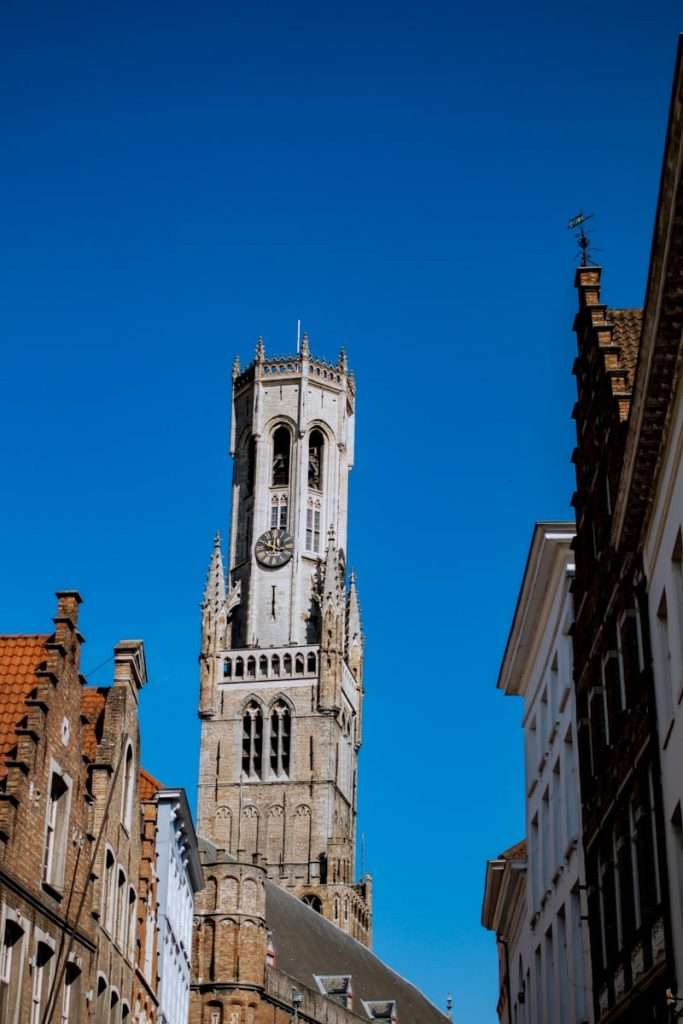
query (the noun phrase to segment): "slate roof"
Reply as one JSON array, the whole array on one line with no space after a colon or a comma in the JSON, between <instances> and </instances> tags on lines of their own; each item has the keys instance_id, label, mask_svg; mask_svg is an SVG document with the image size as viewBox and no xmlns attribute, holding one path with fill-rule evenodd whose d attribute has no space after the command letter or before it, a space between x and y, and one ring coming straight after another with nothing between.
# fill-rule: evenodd
<instances>
[{"instance_id":1,"label":"slate roof","mask_svg":"<svg viewBox=\"0 0 683 1024\"><path fill-rule=\"evenodd\" d=\"M447 1018L414 986L392 970L368 949L300 900L270 881L266 885L266 921L273 934L277 968L309 989L319 991L314 975L352 975L353 1011L361 1018L368 1019L361 1001L382 1001L395 1000L399 1020L408 1024L445 1024Z\"/></svg>"},{"instance_id":2,"label":"slate roof","mask_svg":"<svg viewBox=\"0 0 683 1024\"><path fill-rule=\"evenodd\" d=\"M26 713L25 701L38 682L35 672L48 659L48 652L44 646L51 636L44 634L33 635L0 635L0 779L7 774L6 759L16 744L16 728Z\"/></svg>"},{"instance_id":3,"label":"slate roof","mask_svg":"<svg viewBox=\"0 0 683 1024\"><path fill-rule=\"evenodd\" d=\"M643 310L636 308L628 308L624 309L607 309L607 315L614 325L612 340L621 348L621 360L628 373L629 385L632 389L634 381L642 330Z\"/></svg>"}]
</instances>

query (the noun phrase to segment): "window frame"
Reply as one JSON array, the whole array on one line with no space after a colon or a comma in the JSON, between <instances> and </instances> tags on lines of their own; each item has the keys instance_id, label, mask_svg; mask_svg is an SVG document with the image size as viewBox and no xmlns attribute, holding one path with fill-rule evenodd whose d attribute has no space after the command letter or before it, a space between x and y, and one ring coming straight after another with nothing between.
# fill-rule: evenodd
<instances>
[{"instance_id":1,"label":"window frame","mask_svg":"<svg viewBox=\"0 0 683 1024\"><path fill-rule=\"evenodd\" d=\"M61 895L63 891L67 857L69 828L73 782L70 775L64 771L57 761L50 759L43 839L43 858L41 872L43 886ZM58 780L63 788L56 798L53 793L53 786Z\"/></svg>"}]
</instances>

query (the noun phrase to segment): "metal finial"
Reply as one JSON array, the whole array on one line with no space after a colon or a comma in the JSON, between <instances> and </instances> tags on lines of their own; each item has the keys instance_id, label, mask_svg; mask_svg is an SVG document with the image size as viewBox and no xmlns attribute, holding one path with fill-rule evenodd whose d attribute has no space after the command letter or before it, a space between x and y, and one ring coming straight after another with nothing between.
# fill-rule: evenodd
<instances>
[{"instance_id":1,"label":"metal finial","mask_svg":"<svg viewBox=\"0 0 683 1024\"><path fill-rule=\"evenodd\" d=\"M569 230L576 231L575 237L578 243L580 254L580 263L582 267L588 266L592 263L590 251L590 241L584 230L584 224L594 216L593 214L585 215L580 211L576 216L570 219L567 226Z\"/></svg>"},{"instance_id":2,"label":"metal finial","mask_svg":"<svg viewBox=\"0 0 683 1024\"><path fill-rule=\"evenodd\" d=\"M339 358L339 368L342 373L345 373L347 369L347 358L346 351L343 347L340 351Z\"/></svg>"},{"instance_id":3,"label":"metal finial","mask_svg":"<svg viewBox=\"0 0 683 1024\"><path fill-rule=\"evenodd\" d=\"M237 378L240 372L240 361L239 356L235 356L233 360L232 369L232 374L233 380Z\"/></svg>"},{"instance_id":4,"label":"metal finial","mask_svg":"<svg viewBox=\"0 0 683 1024\"><path fill-rule=\"evenodd\" d=\"M257 340L256 349L256 362L262 362L265 356L265 348L263 336L259 336Z\"/></svg>"},{"instance_id":5,"label":"metal finial","mask_svg":"<svg viewBox=\"0 0 683 1024\"><path fill-rule=\"evenodd\" d=\"M310 349L309 348L309 336L307 331L304 331L301 340L300 352L302 356L307 357L309 356Z\"/></svg>"}]
</instances>

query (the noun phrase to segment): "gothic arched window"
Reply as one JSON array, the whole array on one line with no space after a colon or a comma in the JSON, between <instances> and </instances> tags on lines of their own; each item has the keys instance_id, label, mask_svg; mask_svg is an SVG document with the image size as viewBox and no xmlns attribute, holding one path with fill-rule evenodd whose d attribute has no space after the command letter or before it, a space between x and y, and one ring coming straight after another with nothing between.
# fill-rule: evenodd
<instances>
[{"instance_id":1,"label":"gothic arched window","mask_svg":"<svg viewBox=\"0 0 683 1024\"><path fill-rule=\"evenodd\" d=\"M306 549L316 553L320 553L321 547L321 504L319 500L309 499L307 510L306 531Z\"/></svg>"},{"instance_id":2,"label":"gothic arched window","mask_svg":"<svg viewBox=\"0 0 683 1024\"><path fill-rule=\"evenodd\" d=\"M288 522L288 498L284 495L273 495L271 503L271 516L270 527L273 529L286 529Z\"/></svg>"},{"instance_id":3,"label":"gothic arched window","mask_svg":"<svg viewBox=\"0 0 683 1024\"><path fill-rule=\"evenodd\" d=\"M250 779L260 779L262 764L262 742L263 720L261 709L253 699L246 707L243 716L242 769L243 775Z\"/></svg>"},{"instance_id":4,"label":"gothic arched window","mask_svg":"<svg viewBox=\"0 0 683 1024\"><path fill-rule=\"evenodd\" d=\"M322 433L319 429L315 429L310 432L309 439L308 470L308 486L322 492L323 472L324 442L324 437Z\"/></svg>"},{"instance_id":5,"label":"gothic arched window","mask_svg":"<svg viewBox=\"0 0 683 1024\"><path fill-rule=\"evenodd\" d=\"M280 677L280 659L278 655L274 655L271 662L272 668L272 675L276 677Z\"/></svg>"},{"instance_id":6,"label":"gothic arched window","mask_svg":"<svg viewBox=\"0 0 683 1024\"><path fill-rule=\"evenodd\" d=\"M253 493L255 481L256 463L256 438L252 436L249 440L247 450L247 494L250 495Z\"/></svg>"},{"instance_id":7,"label":"gothic arched window","mask_svg":"<svg viewBox=\"0 0 683 1024\"><path fill-rule=\"evenodd\" d=\"M314 652L310 652L307 656L307 672L311 674L315 674L316 670L316 656Z\"/></svg>"},{"instance_id":8,"label":"gothic arched window","mask_svg":"<svg viewBox=\"0 0 683 1024\"><path fill-rule=\"evenodd\" d=\"M267 677L268 675L268 659L266 655L261 655L259 659L259 675Z\"/></svg>"},{"instance_id":9,"label":"gothic arched window","mask_svg":"<svg viewBox=\"0 0 683 1024\"><path fill-rule=\"evenodd\" d=\"M271 773L277 777L288 776L290 763L290 745L291 717L289 709L283 700L278 700L272 709L270 716L270 763Z\"/></svg>"},{"instance_id":10,"label":"gothic arched window","mask_svg":"<svg viewBox=\"0 0 683 1024\"><path fill-rule=\"evenodd\" d=\"M286 676L292 676L292 658L290 654L285 654L283 658L283 662L284 672Z\"/></svg>"},{"instance_id":11,"label":"gothic arched window","mask_svg":"<svg viewBox=\"0 0 683 1024\"><path fill-rule=\"evenodd\" d=\"M273 435L272 486L287 486L289 482L290 456L291 439L289 429L283 425L276 428Z\"/></svg>"}]
</instances>

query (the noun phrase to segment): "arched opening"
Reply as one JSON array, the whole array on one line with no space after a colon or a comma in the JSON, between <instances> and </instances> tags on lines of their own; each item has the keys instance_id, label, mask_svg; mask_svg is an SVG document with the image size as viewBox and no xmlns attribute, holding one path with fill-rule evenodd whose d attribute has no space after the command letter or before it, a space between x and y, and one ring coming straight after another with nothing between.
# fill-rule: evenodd
<instances>
[{"instance_id":1,"label":"arched opening","mask_svg":"<svg viewBox=\"0 0 683 1024\"><path fill-rule=\"evenodd\" d=\"M268 677L268 660L267 656L263 655L259 657L259 675Z\"/></svg>"},{"instance_id":2,"label":"arched opening","mask_svg":"<svg viewBox=\"0 0 683 1024\"><path fill-rule=\"evenodd\" d=\"M311 674L315 674L316 670L316 656L314 652L310 652L307 656L307 672Z\"/></svg>"},{"instance_id":3,"label":"arched opening","mask_svg":"<svg viewBox=\"0 0 683 1024\"><path fill-rule=\"evenodd\" d=\"M303 654L297 654L295 660L295 673L303 675L304 671L304 658Z\"/></svg>"},{"instance_id":4,"label":"arched opening","mask_svg":"<svg viewBox=\"0 0 683 1024\"><path fill-rule=\"evenodd\" d=\"M232 662L231 658L225 658L223 665L223 674L224 678L231 678L232 674Z\"/></svg>"},{"instance_id":5,"label":"arched opening","mask_svg":"<svg viewBox=\"0 0 683 1024\"><path fill-rule=\"evenodd\" d=\"M272 674L275 678L280 676L280 659L278 655L274 655L271 662L272 668Z\"/></svg>"},{"instance_id":6,"label":"arched opening","mask_svg":"<svg viewBox=\"0 0 683 1024\"><path fill-rule=\"evenodd\" d=\"M240 678L244 676L244 664L242 656L236 658L235 665L235 676Z\"/></svg>"},{"instance_id":7,"label":"arched opening","mask_svg":"<svg viewBox=\"0 0 683 1024\"><path fill-rule=\"evenodd\" d=\"M251 656L247 659L247 677L252 679L255 678L256 672L256 661L255 657Z\"/></svg>"},{"instance_id":8,"label":"arched opening","mask_svg":"<svg viewBox=\"0 0 683 1024\"><path fill-rule=\"evenodd\" d=\"M289 709L283 700L278 700L272 709L270 716L270 767L272 775L279 777L289 776L290 758L290 747L291 717Z\"/></svg>"},{"instance_id":9,"label":"arched opening","mask_svg":"<svg viewBox=\"0 0 683 1024\"><path fill-rule=\"evenodd\" d=\"M322 913L322 904L320 899L317 895L313 894L307 894L302 897L302 902L309 906L318 913Z\"/></svg>"},{"instance_id":10,"label":"arched opening","mask_svg":"<svg viewBox=\"0 0 683 1024\"><path fill-rule=\"evenodd\" d=\"M273 434L272 486L287 486L289 483L290 461L291 438L289 430L286 426L282 425L277 427Z\"/></svg>"},{"instance_id":11,"label":"arched opening","mask_svg":"<svg viewBox=\"0 0 683 1024\"><path fill-rule=\"evenodd\" d=\"M317 428L312 430L309 436L308 469L308 483L309 487L318 491L322 491L323 473L324 443L324 437L321 431Z\"/></svg>"},{"instance_id":12,"label":"arched opening","mask_svg":"<svg viewBox=\"0 0 683 1024\"><path fill-rule=\"evenodd\" d=\"M261 710L258 704L252 700L245 709L243 717L242 768L244 776L249 779L261 779L262 754L262 734L263 718Z\"/></svg>"},{"instance_id":13,"label":"arched opening","mask_svg":"<svg viewBox=\"0 0 683 1024\"><path fill-rule=\"evenodd\" d=\"M291 655L285 653L283 660L284 671L285 675L292 675L292 660Z\"/></svg>"},{"instance_id":14,"label":"arched opening","mask_svg":"<svg viewBox=\"0 0 683 1024\"><path fill-rule=\"evenodd\" d=\"M247 448L247 494L250 495L253 493L255 483L256 463L256 438L252 436L249 440Z\"/></svg>"}]
</instances>

